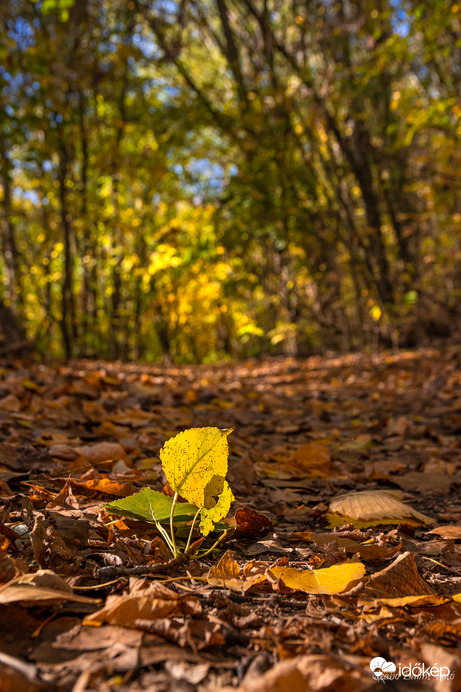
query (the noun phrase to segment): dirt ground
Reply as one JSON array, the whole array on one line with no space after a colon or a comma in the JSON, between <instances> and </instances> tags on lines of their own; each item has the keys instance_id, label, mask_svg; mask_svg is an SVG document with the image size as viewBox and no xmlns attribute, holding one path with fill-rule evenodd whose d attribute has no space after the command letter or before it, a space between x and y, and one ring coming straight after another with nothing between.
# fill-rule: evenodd
<instances>
[{"instance_id":1,"label":"dirt ground","mask_svg":"<svg viewBox=\"0 0 461 692\"><path fill-rule=\"evenodd\" d=\"M0 692L70 691L179 692L240 689L249 692L392 690L461 691L461 352L452 348L306 359L273 359L215 366L169 367L80 362L54 367L22 362L4 363L0 372ZM149 487L161 491L166 486L158 454L165 441L184 429L207 426L231 428L228 481L236 498L227 521L235 530L215 552L201 560L172 561L154 525L113 515L102 505Z\"/></svg>"}]
</instances>

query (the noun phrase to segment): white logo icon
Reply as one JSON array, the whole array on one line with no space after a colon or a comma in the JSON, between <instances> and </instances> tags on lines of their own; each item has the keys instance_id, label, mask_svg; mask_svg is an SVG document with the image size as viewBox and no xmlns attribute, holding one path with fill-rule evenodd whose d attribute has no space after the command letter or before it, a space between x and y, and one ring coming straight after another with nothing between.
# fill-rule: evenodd
<instances>
[{"instance_id":1,"label":"white logo icon","mask_svg":"<svg viewBox=\"0 0 461 692\"><path fill-rule=\"evenodd\" d=\"M387 674L396 673L396 663L386 661L383 657L376 657L371 660L370 664L370 668L373 673L374 677L380 678Z\"/></svg>"}]
</instances>

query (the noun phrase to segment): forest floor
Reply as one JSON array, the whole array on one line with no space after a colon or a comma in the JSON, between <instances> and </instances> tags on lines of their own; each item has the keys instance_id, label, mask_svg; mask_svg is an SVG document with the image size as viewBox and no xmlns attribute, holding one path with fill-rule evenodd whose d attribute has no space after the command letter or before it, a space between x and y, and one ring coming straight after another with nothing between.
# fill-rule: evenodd
<instances>
[{"instance_id":1,"label":"forest floor","mask_svg":"<svg viewBox=\"0 0 461 692\"><path fill-rule=\"evenodd\" d=\"M249 692L355 691L363 689L461 691L461 352L453 347L374 355L273 359L218 366L168 367L79 362L53 367L21 362L3 364L0 374L0 692L81 691L158 692L237 689ZM165 483L159 459L161 445L180 430L204 426L231 427L228 480L236 498L228 522L237 528L215 555L178 564L171 561L154 525L110 515L103 504L132 494L147 485L161 491ZM378 656L381 660L374 676L369 663Z\"/></svg>"}]
</instances>

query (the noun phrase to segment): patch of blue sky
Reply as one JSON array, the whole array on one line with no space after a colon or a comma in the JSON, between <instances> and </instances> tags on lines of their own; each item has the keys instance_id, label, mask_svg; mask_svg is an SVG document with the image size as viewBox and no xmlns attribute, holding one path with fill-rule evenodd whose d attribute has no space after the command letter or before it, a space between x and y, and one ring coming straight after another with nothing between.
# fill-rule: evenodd
<instances>
[{"instance_id":1,"label":"patch of blue sky","mask_svg":"<svg viewBox=\"0 0 461 692\"><path fill-rule=\"evenodd\" d=\"M190 173L199 175L213 187L221 187L224 179L224 168L219 164L211 162L208 158L201 158L199 159L192 159L189 163L187 167Z\"/></svg>"},{"instance_id":2,"label":"patch of blue sky","mask_svg":"<svg viewBox=\"0 0 461 692\"><path fill-rule=\"evenodd\" d=\"M151 59L158 54L158 47L153 39L140 33L136 33L138 34L134 34L132 41L133 45L137 48L143 53L144 57Z\"/></svg>"},{"instance_id":3,"label":"patch of blue sky","mask_svg":"<svg viewBox=\"0 0 461 692\"><path fill-rule=\"evenodd\" d=\"M401 0L391 0L390 4L393 9L393 14L391 18L391 22L393 27L398 34L403 37L407 36L410 30L411 22L411 18L408 13L404 6L404 2Z\"/></svg>"},{"instance_id":4,"label":"patch of blue sky","mask_svg":"<svg viewBox=\"0 0 461 692\"><path fill-rule=\"evenodd\" d=\"M33 190L25 190L20 187L15 187L13 190L13 196L17 198L17 199L28 200L38 207L40 204L40 198L38 194Z\"/></svg>"},{"instance_id":5,"label":"patch of blue sky","mask_svg":"<svg viewBox=\"0 0 461 692\"><path fill-rule=\"evenodd\" d=\"M15 22L13 27L8 32L9 37L13 39L21 49L26 49L31 46L35 45L35 41L34 32L28 21L21 17L18 17Z\"/></svg>"}]
</instances>

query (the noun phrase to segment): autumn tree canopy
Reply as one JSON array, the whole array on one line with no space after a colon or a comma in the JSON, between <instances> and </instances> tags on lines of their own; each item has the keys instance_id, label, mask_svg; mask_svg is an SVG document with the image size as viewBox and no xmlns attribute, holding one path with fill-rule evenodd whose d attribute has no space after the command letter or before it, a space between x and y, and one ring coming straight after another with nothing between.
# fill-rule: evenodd
<instances>
[{"instance_id":1,"label":"autumn tree canopy","mask_svg":"<svg viewBox=\"0 0 461 692\"><path fill-rule=\"evenodd\" d=\"M432 0L152 0L3 0L0 9L0 140L1 306L12 309L41 354L196 361L268 353L307 353L323 348L351 349L377 343L410 345L448 333L455 320L461 289L460 225L461 5Z\"/></svg>"}]
</instances>

